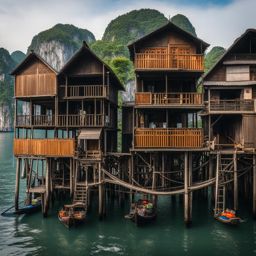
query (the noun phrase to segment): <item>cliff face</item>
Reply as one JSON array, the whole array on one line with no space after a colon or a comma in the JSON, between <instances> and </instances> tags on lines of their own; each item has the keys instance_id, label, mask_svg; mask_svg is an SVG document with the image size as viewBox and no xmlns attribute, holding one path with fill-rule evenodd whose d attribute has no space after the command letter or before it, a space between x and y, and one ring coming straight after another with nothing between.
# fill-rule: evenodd
<instances>
[{"instance_id":1,"label":"cliff face","mask_svg":"<svg viewBox=\"0 0 256 256\"><path fill-rule=\"evenodd\" d=\"M0 48L0 131L3 131L10 130L12 126L12 119L13 99L13 80L9 75L9 74L16 64L7 50L3 48Z\"/></svg>"},{"instance_id":2,"label":"cliff face","mask_svg":"<svg viewBox=\"0 0 256 256\"><path fill-rule=\"evenodd\" d=\"M12 129L13 124L12 123L12 117L11 113L10 108L9 106L5 104L1 104L0 107L0 131L11 131Z\"/></svg>"},{"instance_id":3,"label":"cliff face","mask_svg":"<svg viewBox=\"0 0 256 256\"><path fill-rule=\"evenodd\" d=\"M46 42L41 42L37 49L34 50L44 59L49 63L50 63L52 67L59 71L74 53L77 49L69 45L53 40L54 41Z\"/></svg>"},{"instance_id":4,"label":"cliff face","mask_svg":"<svg viewBox=\"0 0 256 256\"><path fill-rule=\"evenodd\" d=\"M87 43L91 43L95 41L94 35L89 31L85 29L81 29L76 27L72 25L64 24L58 24L53 27L47 30L40 32L38 35L34 36L30 45L28 48L29 53L32 49L37 53L56 69L58 72L68 60L81 46L83 41L86 41Z\"/></svg>"}]
</instances>

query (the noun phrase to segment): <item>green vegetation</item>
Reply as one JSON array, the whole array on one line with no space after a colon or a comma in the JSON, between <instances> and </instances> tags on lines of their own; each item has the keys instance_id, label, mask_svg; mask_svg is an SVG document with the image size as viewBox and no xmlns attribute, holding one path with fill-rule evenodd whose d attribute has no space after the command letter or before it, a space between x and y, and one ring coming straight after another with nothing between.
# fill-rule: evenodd
<instances>
[{"instance_id":1,"label":"green vegetation","mask_svg":"<svg viewBox=\"0 0 256 256\"><path fill-rule=\"evenodd\" d=\"M108 63L114 58L121 56L123 56L129 58L129 53L128 49L125 45L114 42L110 42L99 40L97 40L90 45L90 48L102 59Z\"/></svg>"},{"instance_id":2,"label":"green vegetation","mask_svg":"<svg viewBox=\"0 0 256 256\"><path fill-rule=\"evenodd\" d=\"M223 47L217 46L215 47L213 47L210 52L207 53L205 57L204 63L205 67L205 72L206 72L211 69L214 65L220 58L225 52L225 49Z\"/></svg>"},{"instance_id":3,"label":"green vegetation","mask_svg":"<svg viewBox=\"0 0 256 256\"><path fill-rule=\"evenodd\" d=\"M178 14L176 15L171 18L171 22L175 24L177 26L190 33L195 36L197 36L196 33L194 26L193 26L187 17L181 14Z\"/></svg>"},{"instance_id":4,"label":"green vegetation","mask_svg":"<svg viewBox=\"0 0 256 256\"><path fill-rule=\"evenodd\" d=\"M156 10L150 9L142 9L138 10L134 10L118 17L110 22L105 31L103 37L103 41L117 42L126 45L131 42L153 31L159 27L167 23L168 20L163 14Z\"/></svg>"},{"instance_id":5,"label":"green vegetation","mask_svg":"<svg viewBox=\"0 0 256 256\"><path fill-rule=\"evenodd\" d=\"M8 80L10 77L8 76L11 71L15 66L16 64L11 57L9 53L6 49L2 48L0 48L0 75L4 74Z\"/></svg>"},{"instance_id":6,"label":"green vegetation","mask_svg":"<svg viewBox=\"0 0 256 256\"><path fill-rule=\"evenodd\" d=\"M112 59L110 63L110 65L113 70L116 74L122 83L125 84L131 80L135 79L134 78L134 71L133 64L128 58L124 57L117 57L113 59Z\"/></svg>"},{"instance_id":7,"label":"green vegetation","mask_svg":"<svg viewBox=\"0 0 256 256\"><path fill-rule=\"evenodd\" d=\"M39 33L39 34L33 37L31 44L28 48L28 52L31 50L37 50L41 43L44 42L57 41L64 44L72 46L72 48L77 49L79 48L84 40L88 43L95 41L95 38L93 34L89 31L85 29L81 29L74 26L75 25L63 24L58 24L53 27L49 29Z\"/></svg>"},{"instance_id":8,"label":"green vegetation","mask_svg":"<svg viewBox=\"0 0 256 256\"><path fill-rule=\"evenodd\" d=\"M26 55L21 51L14 51L11 55L12 58L15 63L18 64L20 63L25 59Z\"/></svg>"}]
</instances>

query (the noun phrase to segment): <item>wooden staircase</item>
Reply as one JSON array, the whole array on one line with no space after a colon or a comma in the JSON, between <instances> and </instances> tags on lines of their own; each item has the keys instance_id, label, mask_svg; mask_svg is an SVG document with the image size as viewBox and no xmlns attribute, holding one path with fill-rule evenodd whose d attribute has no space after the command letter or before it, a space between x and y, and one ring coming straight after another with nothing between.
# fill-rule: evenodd
<instances>
[{"instance_id":1,"label":"wooden staircase","mask_svg":"<svg viewBox=\"0 0 256 256\"><path fill-rule=\"evenodd\" d=\"M73 203L82 203L86 205L87 207L87 200L88 186L87 188L86 184L82 183L76 183L75 191L74 194Z\"/></svg>"}]
</instances>

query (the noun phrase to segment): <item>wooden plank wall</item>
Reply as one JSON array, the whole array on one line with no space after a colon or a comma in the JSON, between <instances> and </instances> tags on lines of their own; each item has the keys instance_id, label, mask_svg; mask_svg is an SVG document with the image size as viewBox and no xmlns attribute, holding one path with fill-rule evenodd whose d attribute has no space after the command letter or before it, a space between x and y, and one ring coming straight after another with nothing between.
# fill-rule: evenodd
<instances>
[{"instance_id":1,"label":"wooden plank wall","mask_svg":"<svg viewBox=\"0 0 256 256\"><path fill-rule=\"evenodd\" d=\"M70 157L74 156L75 146L75 141L72 139L14 139L14 156L23 155L49 156L52 157L54 156L63 157Z\"/></svg>"},{"instance_id":2,"label":"wooden plank wall","mask_svg":"<svg viewBox=\"0 0 256 256\"><path fill-rule=\"evenodd\" d=\"M135 147L140 148L198 148L203 147L203 129L186 128L188 129L135 129Z\"/></svg>"},{"instance_id":3,"label":"wooden plank wall","mask_svg":"<svg viewBox=\"0 0 256 256\"><path fill-rule=\"evenodd\" d=\"M41 96L52 96L56 95L57 86L56 81L56 74L51 70L43 63L38 60L31 63L25 68L21 73L16 76L15 85L15 96L18 97Z\"/></svg>"}]
</instances>

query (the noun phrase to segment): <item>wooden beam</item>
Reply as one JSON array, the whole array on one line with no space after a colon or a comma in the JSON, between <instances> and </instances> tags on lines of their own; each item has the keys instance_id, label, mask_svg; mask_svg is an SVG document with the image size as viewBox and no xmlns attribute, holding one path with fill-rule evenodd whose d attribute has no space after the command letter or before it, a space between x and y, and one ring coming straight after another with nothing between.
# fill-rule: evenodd
<instances>
[{"instance_id":1,"label":"wooden beam","mask_svg":"<svg viewBox=\"0 0 256 256\"><path fill-rule=\"evenodd\" d=\"M20 163L21 159L17 158L16 161L16 176L15 191L15 210L17 211L19 208L19 194L20 178Z\"/></svg>"},{"instance_id":2,"label":"wooden beam","mask_svg":"<svg viewBox=\"0 0 256 256\"><path fill-rule=\"evenodd\" d=\"M253 158L253 216L255 220L256 218L256 156L254 153Z\"/></svg>"},{"instance_id":3,"label":"wooden beam","mask_svg":"<svg viewBox=\"0 0 256 256\"><path fill-rule=\"evenodd\" d=\"M234 166L234 209L235 211L238 210L238 181L237 166L237 156L236 151L233 156Z\"/></svg>"}]
</instances>

